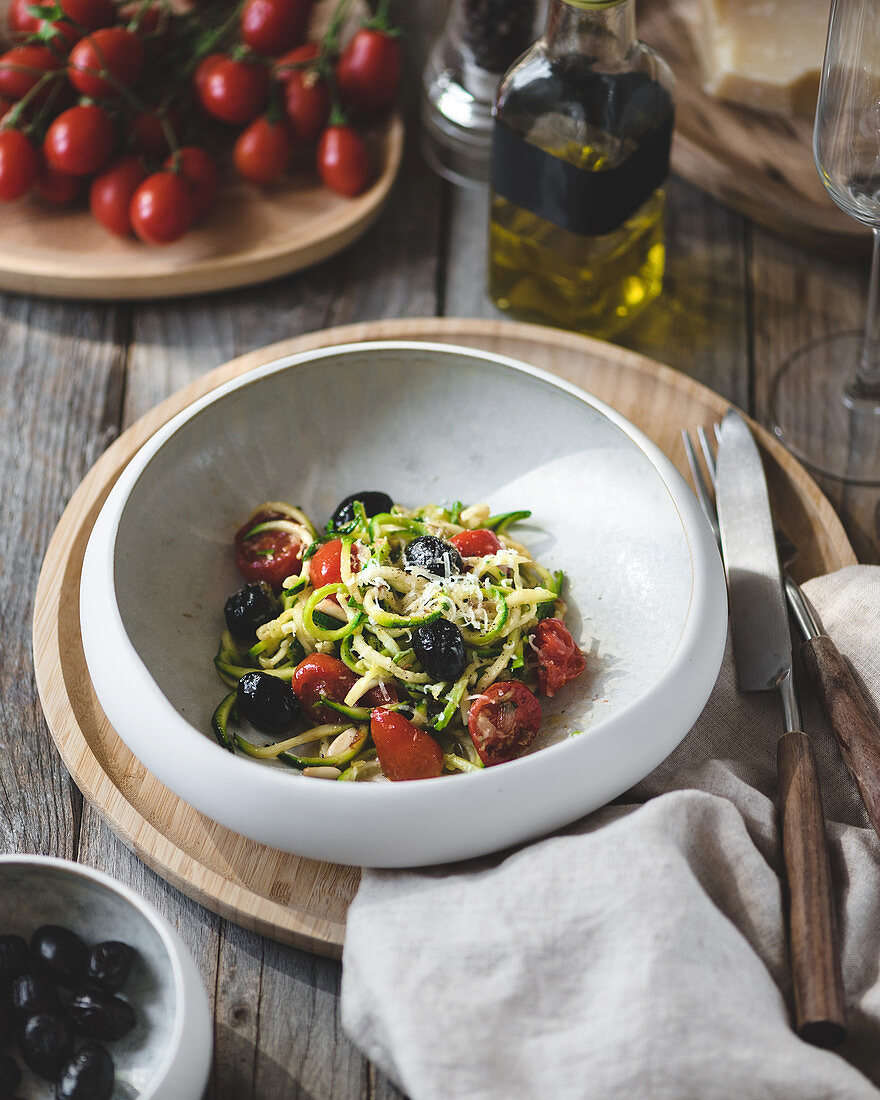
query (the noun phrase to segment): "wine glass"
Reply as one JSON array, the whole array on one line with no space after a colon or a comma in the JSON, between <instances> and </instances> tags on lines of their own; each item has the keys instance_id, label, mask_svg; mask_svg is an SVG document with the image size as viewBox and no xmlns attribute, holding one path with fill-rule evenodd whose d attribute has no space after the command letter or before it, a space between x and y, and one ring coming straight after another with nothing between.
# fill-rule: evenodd
<instances>
[{"instance_id":1,"label":"wine glass","mask_svg":"<svg viewBox=\"0 0 880 1100\"><path fill-rule=\"evenodd\" d=\"M880 484L880 0L833 0L814 128L813 154L822 182L838 207L873 230L873 250L865 324L863 332L845 332L821 338L796 351L782 366L772 385L770 412L774 433L799 459L819 473L854 484Z\"/></svg>"}]
</instances>

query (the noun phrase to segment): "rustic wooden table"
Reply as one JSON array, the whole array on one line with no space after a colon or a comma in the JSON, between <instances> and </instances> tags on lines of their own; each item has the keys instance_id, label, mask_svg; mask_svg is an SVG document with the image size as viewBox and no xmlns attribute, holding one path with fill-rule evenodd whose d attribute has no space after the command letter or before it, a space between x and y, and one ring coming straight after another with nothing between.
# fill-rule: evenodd
<instances>
[{"instance_id":1,"label":"rustic wooden table","mask_svg":"<svg viewBox=\"0 0 880 1100\"><path fill-rule=\"evenodd\" d=\"M150 899L181 932L202 971L213 1006L215 1025L214 1069L208 1095L216 1100L377 1097L400 1095L343 1036L338 1017L339 963L283 947L224 921L172 889L122 846L81 797L57 756L40 711L32 670L31 625L34 589L43 552L67 501L90 466L120 431L160 400L205 371L242 352L299 333L357 320L443 315L498 316L484 296L485 194L455 189L435 178L420 159L415 138L416 77L439 5L401 3L397 7L408 28L408 150L394 198L381 220L357 246L312 270L265 286L205 298L136 305L66 303L7 295L0 297L2 520L0 542L0 850L44 853L70 858L104 869ZM625 340L627 345L686 372L762 419L771 373L788 353L816 335L861 325L868 264L825 261L762 231L675 178L669 188L667 292ZM839 510L860 561L876 562L880 551L880 493L821 485Z\"/></svg>"}]
</instances>

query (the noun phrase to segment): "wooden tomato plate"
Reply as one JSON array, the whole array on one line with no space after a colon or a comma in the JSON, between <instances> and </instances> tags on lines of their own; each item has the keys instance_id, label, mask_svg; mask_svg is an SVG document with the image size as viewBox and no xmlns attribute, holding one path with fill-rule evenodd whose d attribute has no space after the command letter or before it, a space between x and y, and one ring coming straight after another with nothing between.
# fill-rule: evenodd
<instances>
[{"instance_id":1,"label":"wooden tomato plate","mask_svg":"<svg viewBox=\"0 0 880 1100\"><path fill-rule=\"evenodd\" d=\"M238 178L231 167L222 171L220 192L207 220L170 246L154 247L135 240L118 239L103 229L85 208L58 209L32 196L4 206L0 220L0 290L67 298L96 300L145 299L198 294L258 283L311 266L339 252L360 237L381 213L401 164L405 125L396 111L371 127L358 127L368 143L375 179L367 191L353 199L334 193L321 184L312 166L313 151L302 150L303 164L275 185L260 187ZM311 32L321 33L335 0L320 0L316 8ZM230 129L227 143L230 150L237 130ZM6 0L0 0L0 13L5 21Z\"/></svg>"},{"instance_id":2,"label":"wooden tomato plate","mask_svg":"<svg viewBox=\"0 0 880 1100\"><path fill-rule=\"evenodd\" d=\"M542 327L502 321L420 319L351 325L297 337L242 356L198 379L136 422L103 454L74 494L53 535L42 568L35 599L34 652L37 684L46 719L61 756L81 791L128 847L174 886L220 915L267 936L321 954L340 956L347 909L360 880L357 868L308 860L256 844L199 814L151 775L121 742L99 706L87 672L79 628L79 583L84 550L96 517L114 482L137 450L162 424L209 390L260 365L296 352L356 341L414 339L464 345L508 355L553 372L605 400L639 426L683 469L680 431L717 420L727 408L726 400L684 375L634 353L606 343ZM799 580L856 562L837 514L804 469L764 431L757 427L778 520L801 549Z\"/></svg>"},{"instance_id":3,"label":"wooden tomato plate","mask_svg":"<svg viewBox=\"0 0 880 1100\"><path fill-rule=\"evenodd\" d=\"M812 154L813 118L791 119L742 108L717 100L703 92L699 66L682 13L693 0L643 0L639 13L639 35L659 51L676 73L676 116L672 155L673 170L723 203L770 229L805 246L833 255L846 255L867 249L871 232L841 211L833 202L821 184Z\"/></svg>"}]
</instances>

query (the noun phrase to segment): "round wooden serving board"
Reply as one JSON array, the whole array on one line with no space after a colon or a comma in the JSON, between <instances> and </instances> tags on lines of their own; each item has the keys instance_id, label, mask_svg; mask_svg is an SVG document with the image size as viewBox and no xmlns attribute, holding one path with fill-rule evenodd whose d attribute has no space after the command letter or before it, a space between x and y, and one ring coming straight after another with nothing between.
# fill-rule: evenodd
<instances>
[{"instance_id":1,"label":"round wooden serving board","mask_svg":"<svg viewBox=\"0 0 880 1100\"><path fill-rule=\"evenodd\" d=\"M265 935L317 953L338 956L342 949L346 912L360 879L357 868L316 862L260 846L202 816L159 783L125 747L100 709L88 675L80 639L78 594L83 553L95 518L117 477L140 446L161 424L212 388L259 365L296 352L350 342L393 339L414 339L459 344L506 354L551 371L605 400L643 429L682 468L684 464L679 430L713 422L724 413L728 403L710 390L671 369L613 345L541 327L501 321L418 319L352 325L294 338L248 354L214 370L170 398L129 428L99 459L72 498L52 538L42 568L35 600L34 651L37 683L47 722L66 766L85 795L127 845L173 885L222 916ZM806 472L764 430L756 429L767 461L770 489L778 520L803 551L798 559L801 579L856 562L836 513Z\"/></svg>"},{"instance_id":2,"label":"round wooden serving board","mask_svg":"<svg viewBox=\"0 0 880 1100\"><path fill-rule=\"evenodd\" d=\"M372 225L384 206L401 164L404 141L404 123L397 112L367 128L361 128L370 150L375 179L367 191L353 199L333 193L321 184L312 166L313 150L302 150L300 164L277 184L261 187L239 178L230 165L222 170L219 196L207 219L172 245L157 247L111 235L94 220L86 208L58 209L30 195L13 204L5 204L0 222L0 291L94 300L147 299L198 294L261 282L314 265L350 245ZM319 0L311 32L320 33L334 5L334 0ZM224 143L230 151L235 131L230 129ZM5 19L7 2L0 0L0 14Z\"/></svg>"},{"instance_id":3,"label":"round wooden serving board","mask_svg":"<svg viewBox=\"0 0 880 1100\"><path fill-rule=\"evenodd\" d=\"M639 10L639 35L657 49L674 70L676 78L676 116L672 155L672 170L722 202L760 224L803 245L833 255L847 255L868 249L871 231L843 213L833 202L821 184L812 153L813 118L788 118L743 108L717 100L703 92L699 66L682 12L693 0L643 0Z\"/></svg>"}]
</instances>

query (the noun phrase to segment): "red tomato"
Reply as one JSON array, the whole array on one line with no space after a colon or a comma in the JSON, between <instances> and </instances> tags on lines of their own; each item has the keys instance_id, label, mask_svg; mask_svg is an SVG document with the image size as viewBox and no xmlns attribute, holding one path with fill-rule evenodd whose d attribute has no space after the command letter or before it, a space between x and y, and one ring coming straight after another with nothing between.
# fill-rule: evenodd
<instances>
[{"instance_id":1,"label":"red tomato","mask_svg":"<svg viewBox=\"0 0 880 1100\"><path fill-rule=\"evenodd\" d=\"M339 93L346 106L355 111L365 113L377 112L389 106L393 100L400 80L401 51L398 39L379 29L363 28L356 33L342 53L336 67L336 80Z\"/></svg>"},{"instance_id":2,"label":"red tomato","mask_svg":"<svg viewBox=\"0 0 880 1100\"><path fill-rule=\"evenodd\" d=\"M44 156L49 167L72 176L88 176L99 170L109 159L115 140L114 127L109 115L102 108L95 105L77 105L63 112L50 125L44 141Z\"/></svg>"},{"instance_id":3,"label":"red tomato","mask_svg":"<svg viewBox=\"0 0 880 1100\"><path fill-rule=\"evenodd\" d=\"M303 38L307 27L312 7L312 0L246 0L241 17L241 37L245 43L258 52L272 56L281 54Z\"/></svg>"},{"instance_id":4,"label":"red tomato","mask_svg":"<svg viewBox=\"0 0 880 1100\"><path fill-rule=\"evenodd\" d=\"M293 534L279 530L270 530L248 537L248 533L256 527L272 520L289 518L282 513L267 510L256 513L236 533L234 542L236 566L246 581L266 580L277 592L287 577L300 574L302 566L301 557L304 547L300 540Z\"/></svg>"},{"instance_id":5,"label":"red tomato","mask_svg":"<svg viewBox=\"0 0 880 1100\"><path fill-rule=\"evenodd\" d=\"M34 145L21 131L13 129L0 130L0 201L12 201L21 197L29 190L36 180L40 167L39 153Z\"/></svg>"},{"instance_id":6,"label":"red tomato","mask_svg":"<svg viewBox=\"0 0 880 1100\"><path fill-rule=\"evenodd\" d=\"M51 25L56 34L54 44L56 48L69 49L85 35L99 29L112 26L116 21L116 10L112 0L61 0L61 7L68 19L55 21ZM43 30L46 25L45 21L41 21L38 29Z\"/></svg>"},{"instance_id":7,"label":"red tomato","mask_svg":"<svg viewBox=\"0 0 880 1100\"><path fill-rule=\"evenodd\" d=\"M586 663L571 634L559 618L547 618L538 623L530 635L530 662L537 671L538 691L550 698L568 682L584 671Z\"/></svg>"},{"instance_id":8,"label":"red tomato","mask_svg":"<svg viewBox=\"0 0 880 1100\"><path fill-rule=\"evenodd\" d=\"M0 55L0 94L17 100L22 98L41 80L45 73L55 71L62 67L63 62L46 47L39 45L19 45ZM39 96L41 100L45 99L45 90L41 89Z\"/></svg>"},{"instance_id":9,"label":"red tomato","mask_svg":"<svg viewBox=\"0 0 880 1100\"><path fill-rule=\"evenodd\" d=\"M193 86L201 103L203 93L208 77L215 67L222 61L226 59L226 55L218 53L214 53L206 56L198 65L193 76Z\"/></svg>"},{"instance_id":10,"label":"red tomato","mask_svg":"<svg viewBox=\"0 0 880 1100\"><path fill-rule=\"evenodd\" d=\"M172 243L180 238L190 228L193 218L192 194L189 186L182 177L166 170L162 170L147 177L134 192L130 203L129 214L132 228L139 239L151 244L160 245Z\"/></svg>"},{"instance_id":11,"label":"red tomato","mask_svg":"<svg viewBox=\"0 0 880 1100\"><path fill-rule=\"evenodd\" d=\"M142 72L144 61L144 46L138 35L120 27L109 27L97 31L77 43L71 51L68 62L68 74L70 81L81 94L93 98L118 96L120 86L128 88L134 85Z\"/></svg>"},{"instance_id":12,"label":"red tomato","mask_svg":"<svg viewBox=\"0 0 880 1100\"><path fill-rule=\"evenodd\" d=\"M263 109L268 98L269 88L269 70L260 62L246 62L227 57L218 61L206 72L201 83L196 79L196 86L202 106L212 116L227 123L243 125L253 120Z\"/></svg>"},{"instance_id":13,"label":"red tomato","mask_svg":"<svg viewBox=\"0 0 880 1100\"><path fill-rule=\"evenodd\" d=\"M148 54L154 54L167 47L174 39L174 24L170 16L170 12L162 9L158 4L145 8L136 0L134 3L125 5L120 11L121 21L127 22L127 29L136 34L144 41L145 49Z\"/></svg>"},{"instance_id":14,"label":"red tomato","mask_svg":"<svg viewBox=\"0 0 880 1100\"><path fill-rule=\"evenodd\" d=\"M327 654L314 653L304 659L295 670L292 682L293 689L305 711L317 722L335 722L340 720L339 712L321 704L322 697L341 703L359 678L342 661ZM383 683L365 693L356 705L367 707L379 707L398 700L395 685Z\"/></svg>"},{"instance_id":15,"label":"red tomato","mask_svg":"<svg viewBox=\"0 0 880 1100\"><path fill-rule=\"evenodd\" d=\"M273 66L273 76L283 83L288 79L293 72L304 71L309 67L308 63L317 59L321 49L320 43L315 41L309 41L287 52L276 60Z\"/></svg>"},{"instance_id":16,"label":"red tomato","mask_svg":"<svg viewBox=\"0 0 880 1100\"><path fill-rule=\"evenodd\" d=\"M181 122L179 114L172 109L166 111L163 124L163 119L156 110L146 110L137 112L127 127L127 136L129 144L134 151L153 157L167 156L170 148L166 131L166 126L175 137L181 130Z\"/></svg>"},{"instance_id":17,"label":"red tomato","mask_svg":"<svg viewBox=\"0 0 880 1100\"><path fill-rule=\"evenodd\" d=\"M7 12L7 24L11 33L15 35L31 34L37 31L40 22L39 18L33 15L27 10L33 0L12 0Z\"/></svg>"},{"instance_id":18,"label":"red tomato","mask_svg":"<svg viewBox=\"0 0 880 1100\"><path fill-rule=\"evenodd\" d=\"M518 758L532 743L540 725L542 715L539 702L531 691L520 681L500 681L491 685L473 701L468 714L468 730L479 755L486 767Z\"/></svg>"},{"instance_id":19,"label":"red tomato","mask_svg":"<svg viewBox=\"0 0 880 1100\"><path fill-rule=\"evenodd\" d=\"M83 188L83 179L55 171L42 162L37 178L33 186L34 192L43 200L53 205L64 206L71 204L78 198Z\"/></svg>"},{"instance_id":20,"label":"red tomato","mask_svg":"<svg viewBox=\"0 0 880 1100\"><path fill-rule=\"evenodd\" d=\"M258 184L268 184L280 178L286 171L294 148L285 122L272 122L264 115L254 120L239 136L235 143L233 157L236 169L242 177Z\"/></svg>"},{"instance_id":21,"label":"red tomato","mask_svg":"<svg viewBox=\"0 0 880 1100\"><path fill-rule=\"evenodd\" d=\"M92 215L105 229L120 237L128 237L132 231L129 211L133 194L148 175L137 155L130 155L117 160L93 179L90 189L89 202Z\"/></svg>"},{"instance_id":22,"label":"red tomato","mask_svg":"<svg viewBox=\"0 0 880 1100\"><path fill-rule=\"evenodd\" d=\"M284 92L286 112L294 138L300 143L309 144L317 139L326 125L331 109L331 97L329 88L323 77L313 70L292 70L287 78Z\"/></svg>"},{"instance_id":23,"label":"red tomato","mask_svg":"<svg viewBox=\"0 0 880 1100\"><path fill-rule=\"evenodd\" d=\"M417 727L397 712L378 709L371 714L371 732L381 766L387 778L393 781L416 780L438 777L442 772L444 761L442 749L431 735Z\"/></svg>"},{"instance_id":24,"label":"red tomato","mask_svg":"<svg viewBox=\"0 0 880 1100\"><path fill-rule=\"evenodd\" d=\"M193 222L197 223L205 217L213 205L218 187L218 177L215 162L205 150L196 146L187 146L181 148L166 160L165 167L178 170L191 189L193 206Z\"/></svg>"},{"instance_id":25,"label":"red tomato","mask_svg":"<svg viewBox=\"0 0 880 1100\"><path fill-rule=\"evenodd\" d=\"M332 190L349 197L353 197L364 191L369 182L371 173L369 156L365 143L351 127L339 125L329 127L322 133L317 152L317 163L320 176L325 185Z\"/></svg>"},{"instance_id":26,"label":"red tomato","mask_svg":"<svg viewBox=\"0 0 880 1100\"><path fill-rule=\"evenodd\" d=\"M320 547L310 560L309 565L309 575L312 586L317 589L329 584L341 583L341 563L342 539L333 539ZM360 570L360 561L353 547L350 556L352 574Z\"/></svg>"},{"instance_id":27,"label":"red tomato","mask_svg":"<svg viewBox=\"0 0 880 1100\"><path fill-rule=\"evenodd\" d=\"M463 557L482 557L494 554L501 548L501 543L494 531L487 529L479 529L475 530L465 530L452 537L449 541L456 546Z\"/></svg>"}]
</instances>

